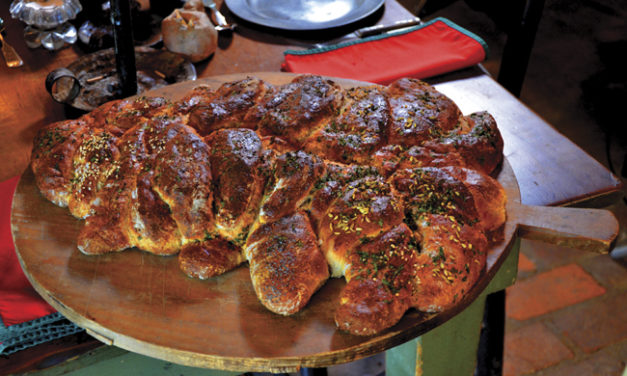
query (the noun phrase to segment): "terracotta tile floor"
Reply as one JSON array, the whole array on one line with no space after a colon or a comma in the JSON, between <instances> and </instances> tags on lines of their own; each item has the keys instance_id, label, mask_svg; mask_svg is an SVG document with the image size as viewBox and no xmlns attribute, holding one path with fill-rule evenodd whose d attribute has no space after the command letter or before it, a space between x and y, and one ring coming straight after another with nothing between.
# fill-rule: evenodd
<instances>
[{"instance_id":1,"label":"terracotta tile floor","mask_svg":"<svg viewBox=\"0 0 627 376\"><path fill-rule=\"evenodd\" d=\"M626 365L627 353L627 272L624 261L614 260L608 255L587 254L560 247L547 245L538 242L523 240L521 248L525 266L519 269L519 281L507 290L507 311L504 369L504 375L548 374L563 375L579 374L584 375L621 375ZM548 252L554 252L562 256L548 261L541 257Z\"/></svg>"}]
</instances>

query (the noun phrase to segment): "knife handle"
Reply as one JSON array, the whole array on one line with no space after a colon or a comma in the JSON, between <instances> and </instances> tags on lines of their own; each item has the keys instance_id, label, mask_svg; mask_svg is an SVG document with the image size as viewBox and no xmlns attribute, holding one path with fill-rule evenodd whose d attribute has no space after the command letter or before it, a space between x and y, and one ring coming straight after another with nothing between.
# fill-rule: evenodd
<instances>
[{"instance_id":1,"label":"knife handle","mask_svg":"<svg viewBox=\"0 0 627 376\"><path fill-rule=\"evenodd\" d=\"M388 31L395 30L421 24L422 22L420 18L417 17L412 19L400 21L387 25L379 25L368 27L362 28L355 31L355 35L359 38L362 38L370 36L384 33Z\"/></svg>"},{"instance_id":2,"label":"knife handle","mask_svg":"<svg viewBox=\"0 0 627 376\"><path fill-rule=\"evenodd\" d=\"M12 68L15 67L19 67L23 65L23 61L12 46L9 45L0 34L0 41L2 44L0 48L4 58L7 66Z\"/></svg>"}]
</instances>

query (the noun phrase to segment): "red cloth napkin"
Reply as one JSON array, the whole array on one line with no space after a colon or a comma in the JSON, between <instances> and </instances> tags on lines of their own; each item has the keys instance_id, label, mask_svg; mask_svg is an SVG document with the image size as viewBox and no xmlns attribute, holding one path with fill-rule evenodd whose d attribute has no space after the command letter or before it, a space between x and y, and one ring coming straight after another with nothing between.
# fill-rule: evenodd
<instances>
[{"instance_id":1,"label":"red cloth napkin","mask_svg":"<svg viewBox=\"0 0 627 376\"><path fill-rule=\"evenodd\" d=\"M488 51L486 43L478 36L445 18L438 18L409 29L392 33L310 50L285 50L285 60L282 66L284 71L299 73L308 73L387 84L401 77L425 78L471 66L483 61L487 56Z\"/></svg>"},{"instance_id":2,"label":"red cloth napkin","mask_svg":"<svg viewBox=\"0 0 627 376\"><path fill-rule=\"evenodd\" d=\"M11 231L10 220L12 197L20 177L18 176L0 183L0 316L5 326L9 326L33 320L57 312L50 306L36 293L23 273L15 252Z\"/></svg>"}]
</instances>

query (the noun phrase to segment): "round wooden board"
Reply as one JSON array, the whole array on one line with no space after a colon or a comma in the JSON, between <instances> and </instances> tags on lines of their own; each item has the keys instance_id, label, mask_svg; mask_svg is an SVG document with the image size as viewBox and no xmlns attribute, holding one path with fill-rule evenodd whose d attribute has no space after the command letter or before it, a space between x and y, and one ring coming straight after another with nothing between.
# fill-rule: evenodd
<instances>
[{"instance_id":1,"label":"round wooden board","mask_svg":"<svg viewBox=\"0 0 627 376\"><path fill-rule=\"evenodd\" d=\"M12 211L12 229L17 253L25 274L44 299L65 316L103 341L134 352L190 366L237 371L263 371L288 372L303 367L323 367L347 362L383 351L413 338L445 322L469 305L485 288L508 253L516 231L516 218L510 216L505 226L503 239L493 243L489 251L487 271L464 299L451 309L436 315L409 311L397 325L375 336L362 338L336 330L333 316L344 281L340 279L329 280L302 311L290 317L279 316L265 309L257 300L250 281L248 267L244 265L222 276L203 281L188 278L178 269L177 257L161 257L133 249L118 253L96 256L84 256L76 247L76 239L83 222L71 216L67 209L55 206L41 196L29 169L22 177L15 194ZM192 87L203 84L216 87L224 82L243 78L247 75L227 75L178 84L148 94L179 98ZM520 203L519 191L512 168L505 161L498 178L507 191L509 201ZM250 73L275 85L292 80L293 75L278 73ZM369 84L332 78L344 87Z\"/></svg>"}]
</instances>

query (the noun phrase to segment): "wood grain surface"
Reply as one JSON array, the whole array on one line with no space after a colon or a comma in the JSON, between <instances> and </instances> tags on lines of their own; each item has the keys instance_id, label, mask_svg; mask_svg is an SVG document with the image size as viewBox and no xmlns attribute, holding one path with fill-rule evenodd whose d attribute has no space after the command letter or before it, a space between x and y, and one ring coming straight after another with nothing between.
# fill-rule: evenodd
<instances>
[{"instance_id":1,"label":"wood grain surface","mask_svg":"<svg viewBox=\"0 0 627 376\"><path fill-rule=\"evenodd\" d=\"M128 350L185 365L239 371L292 371L301 367L320 367L346 362L380 352L413 338L448 320L473 301L488 283L506 256L516 228L515 218L508 220L500 240L495 241L489 253L488 269L478 283L458 305L437 315L409 311L398 325L374 337L358 337L337 330L333 318L344 279L331 279L313 298L304 310L290 317L279 316L265 309L258 301L251 285L248 268L243 266L222 276L205 281L190 279L179 270L176 257L160 257L136 250L98 256L85 256L76 249L76 239L82 222L70 216L67 209L54 206L40 195L31 172L27 171L22 177L14 198L12 217L12 229L19 258L24 271L35 288L54 308L102 341ZM216 87L223 82L245 77L239 74L216 77L170 86L150 94L179 98L192 87L202 84ZM499 175L499 180L506 188L510 202L519 202L518 188L511 167L506 162ZM278 73L250 73L274 84L284 83L292 79L293 75ZM361 83L335 79L345 88Z\"/></svg>"}]
</instances>

